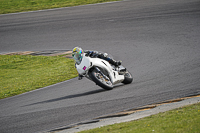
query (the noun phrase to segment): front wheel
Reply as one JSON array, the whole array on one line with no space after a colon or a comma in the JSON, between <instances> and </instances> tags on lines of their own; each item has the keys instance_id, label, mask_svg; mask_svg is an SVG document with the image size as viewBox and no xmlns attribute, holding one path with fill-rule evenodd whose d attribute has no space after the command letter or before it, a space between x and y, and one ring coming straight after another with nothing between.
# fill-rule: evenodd
<instances>
[{"instance_id":1,"label":"front wheel","mask_svg":"<svg viewBox=\"0 0 200 133\"><path fill-rule=\"evenodd\" d=\"M106 90L112 90L113 89L113 85L109 77L106 79L100 74L102 73L100 73L95 69L93 70L91 70L93 71L89 73L90 78L98 85Z\"/></svg>"},{"instance_id":2,"label":"front wheel","mask_svg":"<svg viewBox=\"0 0 200 133\"><path fill-rule=\"evenodd\" d=\"M133 80L133 78L130 72L128 71L126 71L124 75L125 78L123 82L122 83L126 84L130 84Z\"/></svg>"}]
</instances>

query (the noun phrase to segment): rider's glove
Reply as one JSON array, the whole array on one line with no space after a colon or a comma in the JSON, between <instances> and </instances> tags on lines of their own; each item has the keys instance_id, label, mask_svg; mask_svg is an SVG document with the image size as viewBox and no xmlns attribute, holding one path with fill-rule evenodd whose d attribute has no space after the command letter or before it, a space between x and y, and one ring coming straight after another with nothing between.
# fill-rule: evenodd
<instances>
[{"instance_id":1,"label":"rider's glove","mask_svg":"<svg viewBox=\"0 0 200 133\"><path fill-rule=\"evenodd\" d=\"M87 56L91 57L93 53L93 51L87 51L86 57Z\"/></svg>"}]
</instances>

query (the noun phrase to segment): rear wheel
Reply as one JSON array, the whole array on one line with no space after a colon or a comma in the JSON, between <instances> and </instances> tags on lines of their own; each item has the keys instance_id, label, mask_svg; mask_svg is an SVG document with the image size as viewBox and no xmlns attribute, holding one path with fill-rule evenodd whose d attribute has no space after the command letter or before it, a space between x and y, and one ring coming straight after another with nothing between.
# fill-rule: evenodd
<instances>
[{"instance_id":1,"label":"rear wheel","mask_svg":"<svg viewBox=\"0 0 200 133\"><path fill-rule=\"evenodd\" d=\"M126 84L130 84L133 80L133 78L130 72L128 71L126 71L124 75L125 78L123 82L122 83Z\"/></svg>"},{"instance_id":2,"label":"rear wheel","mask_svg":"<svg viewBox=\"0 0 200 133\"><path fill-rule=\"evenodd\" d=\"M93 71L89 73L90 78L98 85L106 90L112 90L113 89L113 85L109 77L108 76L106 80L104 77L100 74L102 73L100 73L95 69L93 70L91 70Z\"/></svg>"}]
</instances>

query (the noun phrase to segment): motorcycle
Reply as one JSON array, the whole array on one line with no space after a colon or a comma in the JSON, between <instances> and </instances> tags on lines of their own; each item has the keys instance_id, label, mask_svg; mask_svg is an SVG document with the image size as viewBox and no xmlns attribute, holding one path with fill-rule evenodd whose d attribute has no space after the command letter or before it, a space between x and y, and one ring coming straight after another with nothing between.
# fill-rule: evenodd
<instances>
[{"instance_id":1,"label":"motorcycle","mask_svg":"<svg viewBox=\"0 0 200 133\"><path fill-rule=\"evenodd\" d=\"M122 65L115 67L117 66L112 65L108 62L105 60L98 58L92 58L88 56L87 57L85 53L84 52L83 57L80 63L75 65L78 72L82 77L85 77L94 82L99 86L106 90L112 90L114 86L115 85L119 83L130 84L133 80L131 73L124 67Z\"/></svg>"}]
</instances>

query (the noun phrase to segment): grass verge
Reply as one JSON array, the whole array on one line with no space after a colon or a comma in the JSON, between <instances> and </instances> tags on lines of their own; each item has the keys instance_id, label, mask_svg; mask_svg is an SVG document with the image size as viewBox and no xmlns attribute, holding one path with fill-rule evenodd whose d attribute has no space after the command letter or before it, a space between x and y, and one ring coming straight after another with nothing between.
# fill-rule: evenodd
<instances>
[{"instance_id":1,"label":"grass verge","mask_svg":"<svg viewBox=\"0 0 200 133\"><path fill-rule=\"evenodd\" d=\"M17 12L32 11L37 10L50 9L55 8L66 7L82 5L98 3L106 2L111 1L117 1L115 0L0 0L0 14L13 13Z\"/></svg>"},{"instance_id":2,"label":"grass verge","mask_svg":"<svg viewBox=\"0 0 200 133\"><path fill-rule=\"evenodd\" d=\"M77 72L74 66L74 61L71 59L64 58L59 56L54 57L46 56L14 55L0 55L0 99L16 95L33 90L40 88L57 83L63 81L73 78L77 76Z\"/></svg>"},{"instance_id":3,"label":"grass verge","mask_svg":"<svg viewBox=\"0 0 200 133\"><path fill-rule=\"evenodd\" d=\"M200 129L200 103L196 104L177 109L170 111L169 111L155 115L150 116L139 120L128 122L117 124L112 125L94 129L80 132L81 133L153 133L199 133Z\"/></svg>"}]
</instances>

